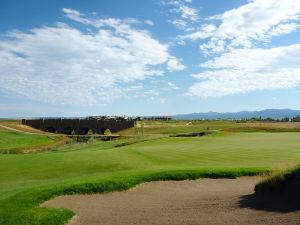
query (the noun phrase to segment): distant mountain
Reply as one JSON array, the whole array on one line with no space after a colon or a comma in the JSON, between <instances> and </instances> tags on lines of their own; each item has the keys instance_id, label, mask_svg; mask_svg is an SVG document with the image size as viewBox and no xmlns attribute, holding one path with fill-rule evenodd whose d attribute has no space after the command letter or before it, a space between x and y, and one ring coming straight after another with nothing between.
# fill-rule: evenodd
<instances>
[{"instance_id":1,"label":"distant mountain","mask_svg":"<svg viewBox=\"0 0 300 225\"><path fill-rule=\"evenodd\" d=\"M202 113L180 114L171 116L171 118L179 120L190 120L209 119L247 119L255 117L260 117L264 119L269 118L277 119L281 119L285 117L294 117L300 115L300 110L282 109L265 109L267 110L257 111L248 111L232 112L224 113L212 112Z\"/></svg>"}]
</instances>

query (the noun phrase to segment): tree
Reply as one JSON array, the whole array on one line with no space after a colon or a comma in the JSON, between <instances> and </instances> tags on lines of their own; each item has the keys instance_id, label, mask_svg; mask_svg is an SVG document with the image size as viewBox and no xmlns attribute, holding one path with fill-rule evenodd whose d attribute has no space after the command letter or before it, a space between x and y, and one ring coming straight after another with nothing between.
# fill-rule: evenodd
<instances>
[{"instance_id":1,"label":"tree","mask_svg":"<svg viewBox=\"0 0 300 225\"><path fill-rule=\"evenodd\" d=\"M300 122L300 115L297 116L292 118L291 121L292 122Z\"/></svg>"},{"instance_id":2,"label":"tree","mask_svg":"<svg viewBox=\"0 0 300 225\"><path fill-rule=\"evenodd\" d=\"M284 117L286 118L282 118L281 121L282 122L289 122L290 120L290 118L288 117Z\"/></svg>"}]
</instances>

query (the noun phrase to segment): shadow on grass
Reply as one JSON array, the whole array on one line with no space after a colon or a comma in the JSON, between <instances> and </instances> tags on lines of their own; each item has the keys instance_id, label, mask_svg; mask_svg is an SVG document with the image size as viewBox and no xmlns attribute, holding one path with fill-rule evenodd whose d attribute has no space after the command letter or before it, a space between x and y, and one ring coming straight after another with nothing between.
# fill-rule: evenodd
<instances>
[{"instance_id":1,"label":"shadow on grass","mask_svg":"<svg viewBox=\"0 0 300 225\"><path fill-rule=\"evenodd\" d=\"M274 193L254 193L254 194L242 196L239 203L241 208L249 208L257 210L273 212L278 212L283 213L294 212L300 210L300 194L294 194Z\"/></svg>"}]
</instances>

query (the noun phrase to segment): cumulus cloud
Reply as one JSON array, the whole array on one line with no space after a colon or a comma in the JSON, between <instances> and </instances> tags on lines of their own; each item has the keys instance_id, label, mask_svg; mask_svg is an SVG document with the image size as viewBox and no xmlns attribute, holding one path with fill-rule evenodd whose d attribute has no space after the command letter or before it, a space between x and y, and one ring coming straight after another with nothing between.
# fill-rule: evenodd
<instances>
[{"instance_id":1,"label":"cumulus cloud","mask_svg":"<svg viewBox=\"0 0 300 225\"><path fill-rule=\"evenodd\" d=\"M272 41L272 37L279 36L292 33L300 27L300 2L291 0L284 1L276 0L251 0L241 6L227 11L219 15L212 16L204 21L195 32L189 33L179 36L179 40L186 42L188 40L195 41L199 41L200 50L206 57L207 61L201 64L202 69L199 73L192 75L198 81L190 86L186 94L190 96L198 96L204 98L251 92L252 91L282 89L295 87L300 85L300 44L296 43L292 45L279 47L268 48L268 43Z\"/></svg>"},{"instance_id":2,"label":"cumulus cloud","mask_svg":"<svg viewBox=\"0 0 300 225\"><path fill-rule=\"evenodd\" d=\"M82 105L105 104L126 94L121 85L151 77L163 75L166 69L173 71L183 69L183 65L169 52L168 46L155 39L146 31L137 29L132 26L133 21L124 21L112 18L104 19L88 19L80 12L70 9L62 9L68 18L80 23L97 28L92 32L85 32L65 24L49 27L34 28L28 32L14 31L0 39L0 88L30 99L43 102Z\"/></svg>"},{"instance_id":3,"label":"cumulus cloud","mask_svg":"<svg viewBox=\"0 0 300 225\"><path fill-rule=\"evenodd\" d=\"M267 35L270 36L279 36L283 34L287 34L290 33L294 31L300 27L300 24L296 23L287 23L285 24L280 24L277 26L276 26L269 31Z\"/></svg>"},{"instance_id":4,"label":"cumulus cloud","mask_svg":"<svg viewBox=\"0 0 300 225\"><path fill-rule=\"evenodd\" d=\"M236 49L230 52L222 54L222 55L201 65L206 71L193 75L193 76L200 81L190 87L186 95L204 97L202 98L221 96L225 95L250 92L251 91L280 89L296 87L300 84L300 44L297 44L288 46L266 49L259 48L249 49Z\"/></svg>"},{"instance_id":5,"label":"cumulus cloud","mask_svg":"<svg viewBox=\"0 0 300 225\"><path fill-rule=\"evenodd\" d=\"M237 8L227 11L222 14L213 16L207 20L211 22L211 27L216 26L216 29L212 30L212 29L207 30L207 26L202 26L196 31L180 38L194 40L201 39L205 39L209 38L208 42L200 45L200 47L203 52L208 53L220 53L223 51L232 49L238 47L255 47L255 41L268 41L273 36L290 33L295 30L298 26L300 14L300 4L298 1L290 0L283 1L279 0L250 0L248 3Z\"/></svg>"}]
</instances>

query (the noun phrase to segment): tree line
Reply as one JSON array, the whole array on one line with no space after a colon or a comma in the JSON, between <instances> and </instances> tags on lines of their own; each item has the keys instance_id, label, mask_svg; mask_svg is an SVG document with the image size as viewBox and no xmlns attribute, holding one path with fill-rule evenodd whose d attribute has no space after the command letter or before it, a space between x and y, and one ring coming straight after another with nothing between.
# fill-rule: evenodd
<instances>
[{"instance_id":1,"label":"tree line","mask_svg":"<svg viewBox=\"0 0 300 225\"><path fill-rule=\"evenodd\" d=\"M290 118L291 117L285 117L281 119L276 119L269 117L265 118L259 117L254 117L246 119L241 119L241 121L256 121L273 122L300 122L300 115L298 115L298 116Z\"/></svg>"}]
</instances>

